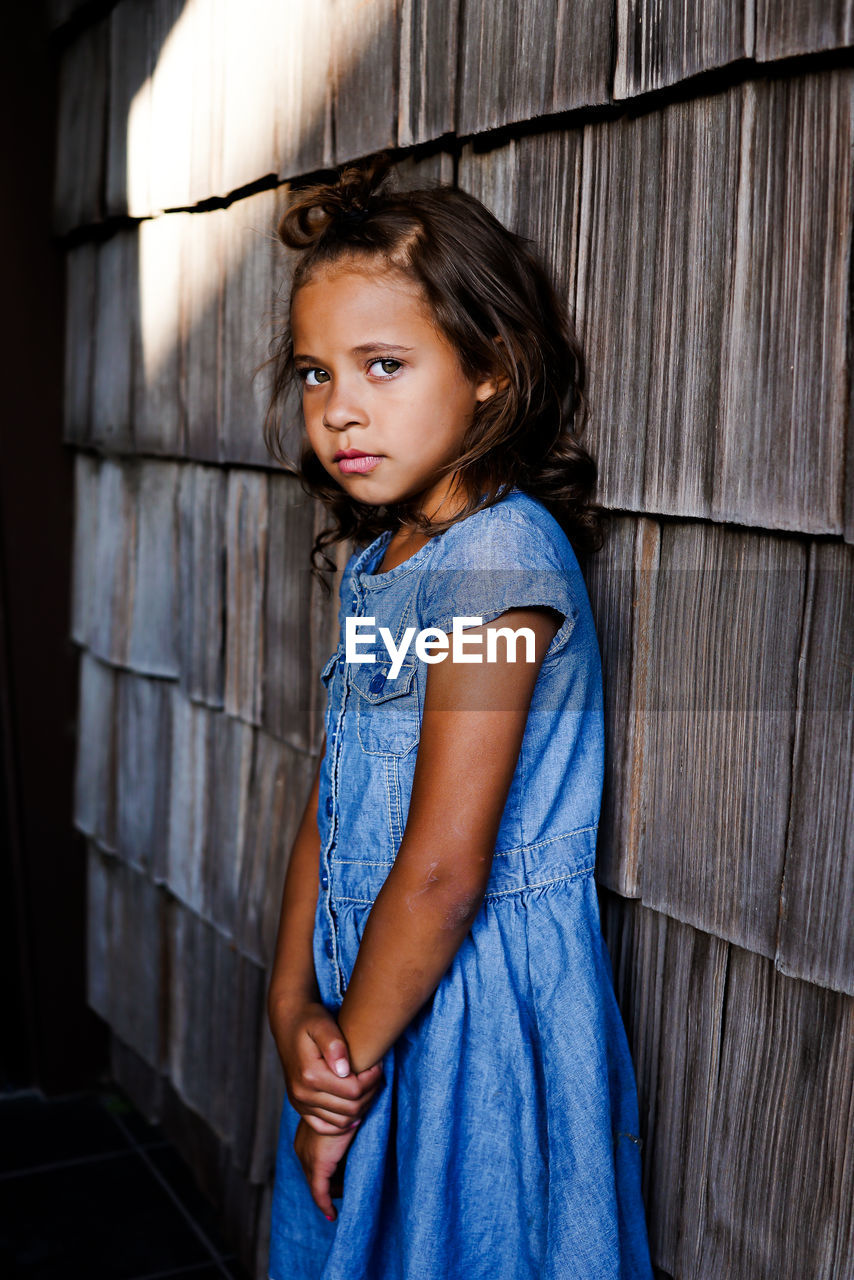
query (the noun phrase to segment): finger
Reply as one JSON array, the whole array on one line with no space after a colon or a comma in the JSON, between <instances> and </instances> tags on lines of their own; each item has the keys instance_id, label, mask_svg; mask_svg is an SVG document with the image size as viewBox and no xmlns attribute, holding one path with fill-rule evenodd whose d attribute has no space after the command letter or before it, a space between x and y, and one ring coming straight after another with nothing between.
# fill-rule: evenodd
<instances>
[{"instance_id":1,"label":"finger","mask_svg":"<svg viewBox=\"0 0 854 1280\"><path fill-rule=\"evenodd\" d=\"M348 1048L336 1021L331 1015L327 1014L310 1021L307 1025L307 1032L313 1042L320 1057L337 1077L346 1078L350 1073L350 1068Z\"/></svg>"},{"instance_id":2,"label":"finger","mask_svg":"<svg viewBox=\"0 0 854 1280\"><path fill-rule=\"evenodd\" d=\"M344 1121L340 1118L329 1119L314 1112L307 1112L303 1117L308 1125L318 1133L338 1135L356 1128L361 1122L361 1118L348 1118Z\"/></svg>"},{"instance_id":3,"label":"finger","mask_svg":"<svg viewBox=\"0 0 854 1280\"><path fill-rule=\"evenodd\" d=\"M331 1198L329 1187L329 1176L315 1172L309 1185L313 1199L328 1220L334 1221L337 1214Z\"/></svg>"}]
</instances>

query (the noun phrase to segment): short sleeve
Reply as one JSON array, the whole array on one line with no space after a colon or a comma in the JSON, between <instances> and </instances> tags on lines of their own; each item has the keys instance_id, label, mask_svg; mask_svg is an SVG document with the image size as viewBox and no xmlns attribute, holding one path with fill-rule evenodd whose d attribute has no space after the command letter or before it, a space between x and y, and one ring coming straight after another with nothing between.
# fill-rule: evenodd
<instances>
[{"instance_id":1,"label":"short sleeve","mask_svg":"<svg viewBox=\"0 0 854 1280\"><path fill-rule=\"evenodd\" d=\"M571 636L579 612L573 593L574 573L580 572L567 539L554 520L559 539L527 515L495 507L474 515L447 530L438 547L438 554L424 571L420 587L419 618L421 629L433 628L450 634L456 618L473 618L481 621L458 624L464 629L491 621L513 607L547 606L562 615L563 621L545 656L545 661L562 651Z\"/></svg>"}]
</instances>

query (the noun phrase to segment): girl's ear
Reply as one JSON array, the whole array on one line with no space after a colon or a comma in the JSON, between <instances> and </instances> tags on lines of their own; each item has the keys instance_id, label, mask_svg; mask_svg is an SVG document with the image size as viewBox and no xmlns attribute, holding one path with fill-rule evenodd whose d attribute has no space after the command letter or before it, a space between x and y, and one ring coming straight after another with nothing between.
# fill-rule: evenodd
<instances>
[{"instance_id":1,"label":"girl's ear","mask_svg":"<svg viewBox=\"0 0 854 1280\"><path fill-rule=\"evenodd\" d=\"M503 391L509 383L509 378L507 374L499 370L496 364L495 372L481 382L478 386L476 392L476 397L480 402L489 398L500 390ZM500 336L496 335L494 341L504 346L503 340Z\"/></svg>"}]
</instances>

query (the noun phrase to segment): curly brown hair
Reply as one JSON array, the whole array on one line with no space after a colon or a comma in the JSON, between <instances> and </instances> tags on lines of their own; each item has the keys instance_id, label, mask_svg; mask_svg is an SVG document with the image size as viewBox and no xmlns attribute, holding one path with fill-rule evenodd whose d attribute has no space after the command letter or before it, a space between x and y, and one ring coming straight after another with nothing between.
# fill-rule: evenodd
<instances>
[{"instance_id":1,"label":"curly brown hair","mask_svg":"<svg viewBox=\"0 0 854 1280\"><path fill-rule=\"evenodd\" d=\"M529 240L508 230L470 193L442 184L415 190L393 190L386 181L393 162L385 151L363 163L341 168L336 181L294 190L277 232L282 244L300 253L295 265L288 303L288 316L297 291L321 268L345 258L376 259L418 281L440 329L453 346L464 374L472 380L496 375L501 388L476 407L463 442L463 453L439 474L458 472L465 491L474 496L448 520L432 521L417 510L417 497L394 505L374 506L358 502L343 490L322 465L305 438L296 462L286 456L282 409L297 379L290 325L286 318L271 346L272 390L263 432L269 452L300 478L304 491L322 500L334 522L316 536L311 554L312 572L323 581L318 556L328 570L336 567L323 548L347 538L364 545L389 528L407 527L435 534L500 500L502 487L515 485L543 503L559 522L580 557L602 547L605 511L591 499L597 482L597 463L580 441L589 413L584 356L574 328Z\"/></svg>"}]
</instances>

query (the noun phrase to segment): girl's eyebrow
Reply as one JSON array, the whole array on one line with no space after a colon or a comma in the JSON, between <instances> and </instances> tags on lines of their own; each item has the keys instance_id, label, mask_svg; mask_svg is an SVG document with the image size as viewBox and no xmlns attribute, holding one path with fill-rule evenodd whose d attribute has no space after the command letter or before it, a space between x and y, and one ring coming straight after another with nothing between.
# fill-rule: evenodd
<instances>
[{"instance_id":1,"label":"girl's eyebrow","mask_svg":"<svg viewBox=\"0 0 854 1280\"><path fill-rule=\"evenodd\" d=\"M413 348L400 345L380 342L369 342L353 348L351 354L358 356L379 352L411 352ZM294 360L314 361L322 365L322 360L312 355L304 353L294 353Z\"/></svg>"}]
</instances>

